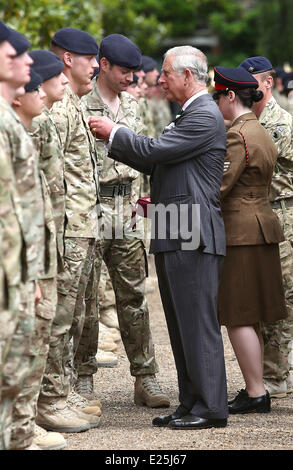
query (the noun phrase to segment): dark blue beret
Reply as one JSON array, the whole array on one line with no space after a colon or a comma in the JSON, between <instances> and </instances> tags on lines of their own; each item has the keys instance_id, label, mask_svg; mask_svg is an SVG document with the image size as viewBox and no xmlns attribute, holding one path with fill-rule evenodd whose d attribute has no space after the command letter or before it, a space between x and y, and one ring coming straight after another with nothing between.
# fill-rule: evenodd
<instances>
[{"instance_id":1,"label":"dark blue beret","mask_svg":"<svg viewBox=\"0 0 293 470\"><path fill-rule=\"evenodd\" d=\"M239 67L245 68L249 73L255 74L262 73L273 69L273 67L271 63L267 58L261 56L257 56L255 57L251 57L242 62Z\"/></svg>"},{"instance_id":2,"label":"dark blue beret","mask_svg":"<svg viewBox=\"0 0 293 470\"><path fill-rule=\"evenodd\" d=\"M92 55L98 55L98 45L95 39L88 33L84 31L73 28L67 27L63 28L56 32L52 39L52 43L66 50L77 54Z\"/></svg>"},{"instance_id":3,"label":"dark blue beret","mask_svg":"<svg viewBox=\"0 0 293 470\"><path fill-rule=\"evenodd\" d=\"M109 60L109 62L115 65L132 69L137 69L141 65L142 61L142 57L140 49L130 40L126 37L120 34L115 33L105 37L100 44L100 58L104 57Z\"/></svg>"},{"instance_id":4,"label":"dark blue beret","mask_svg":"<svg viewBox=\"0 0 293 470\"><path fill-rule=\"evenodd\" d=\"M131 83L130 84L130 85L135 84L139 83L138 82L138 78L139 78L134 72L133 75L133 79Z\"/></svg>"},{"instance_id":5,"label":"dark blue beret","mask_svg":"<svg viewBox=\"0 0 293 470\"><path fill-rule=\"evenodd\" d=\"M10 29L10 32L8 40L11 45L13 46L16 51L16 55L18 56L22 54L28 50L30 46L30 42L25 38L25 36L18 32L14 30Z\"/></svg>"},{"instance_id":6,"label":"dark blue beret","mask_svg":"<svg viewBox=\"0 0 293 470\"><path fill-rule=\"evenodd\" d=\"M45 81L55 76L60 74L64 69L64 64L62 60L58 56L52 52L47 50L34 50L29 52L30 57L34 60L34 64L30 67L42 77L43 81Z\"/></svg>"},{"instance_id":7,"label":"dark blue beret","mask_svg":"<svg viewBox=\"0 0 293 470\"><path fill-rule=\"evenodd\" d=\"M283 77L283 85L285 90L289 90L293 89L293 72L285 72L285 75Z\"/></svg>"},{"instance_id":8,"label":"dark blue beret","mask_svg":"<svg viewBox=\"0 0 293 470\"><path fill-rule=\"evenodd\" d=\"M0 22L0 41L8 40L9 34L10 36L10 31L8 27L1 21Z\"/></svg>"},{"instance_id":9,"label":"dark blue beret","mask_svg":"<svg viewBox=\"0 0 293 470\"><path fill-rule=\"evenodd\" d=\"M233 68L229 68L217 66L214 69L214 73L215 89L218 90L230 89L234 90L248 88L253 88L258 89L259 85L256 79L247 71L241 67Z\"/></svg>"},{"instance_id":10,"label":"dark blue beret","mask_svg":"<svg viewBox=\"0 0 293 470\"><path fill-rule=\"evenodd\" d=\"M284 67L276 66L278 67L274 67L276 77L282 78L282 77L286 75L286 73L284 69L282 68Z\"/></svg>"},{"instance_id":11,"label":"dark blue beret","mask_svg":"<svg viewBox=\"0 0 293 470\"><path fill-rule=\"evenodd\" d=\"M30 82L25 85L25 91L28 92L32 91L38 87L39 86L40 86L43 81L42 77L36 72L31 68L30 73Z\"/></svg>"},{"instance_id":12,"label":"dark blue beret","mask_svg":"<svg viewBox=\"0 0 293 470\"><path fill-rule=\"evenodd\" d=\"M142 55L142 68L145 73L146 73L155 69L156 67L157 69L157 64L155 60L153 58L144 55L143 57Z\"/></svg>"}]
</instances>

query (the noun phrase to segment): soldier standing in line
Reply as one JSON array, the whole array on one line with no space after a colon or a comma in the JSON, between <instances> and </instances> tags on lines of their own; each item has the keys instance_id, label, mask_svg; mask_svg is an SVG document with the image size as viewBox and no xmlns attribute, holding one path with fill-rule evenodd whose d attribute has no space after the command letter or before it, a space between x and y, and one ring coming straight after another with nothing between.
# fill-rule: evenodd
<instances>
[{"instance_id":1,"label":"soldier standing in line","mask_svg":"<svg viewBox=\"0 0 293 470\"><path fill-rule=\"evenodd\" d=\"M20 286L22 270L21 260L22 240L22 236L21 229L15 209L17 202L16 191L12 168L10 155L7 146L6 137L3 131L2 115L0 121L0 276L1 282L0 289L0 404L0 450L7 450L9 447L10 435L10 430L7 425L11 423L11 416L6 416L7 410L13 411L11 407L5 407L1 397L2 391L2 379L3 369L13 336L17 326L20 298ZM1 82L13 77L13 59L16 55L16 51L9 42L10 31L2 21L0 21L0 61L1 65L0 74L0 93L1 91ZM6 103L0 94L0 108L6 107ZM13 396L6 396L6 400L13 400Z\"/></svg>"},{"instance_id":2,"label":"soldier standing in line","mask_svg":"<svg viewBox=\"0 0 293 470\"><path fill-rule=\"evenodd\" d=\"M101 205L104 215L104 227L103 258L107 266L115 292L117 312L122 340L130 363L130 372L135 378L134 402L139 405L146 405L150 407L165 407L170 405L169 399L161 390L155 378L157 368L149 323L149 314L145 294L145 281L147 274L147 259L143 240L132 231L130 222L132 213L133 196L136 203L137 195L133 190L133 184L140 173L109 158L103 142L96 140L96 146L99 157L103 162L103 168L100 175L100 187ZM117 123L128 127L139 133L142 127L138 114L137 101L125 91L133 79L133 73L141 63L141 52L128 38L119 34L113 34L104 38L100 45L100 67L98 77L93 80L93 90L82 99L88 118L107 115ZM91 340L94 344L89 343L87 332L93 331L94 325L84 330L75 359L78 372L77 391L90 393L93 388L93 375L97 370L94 352L98 350L98 318L95 319L96 335L91 334Z\"/></svg>"},{"instance_id":3,"label":"soldier standing in line","mask_svg":"<svg viewBox=\"0 0 293 470\"><path fill-rule=\"evenodd\" d=\"M266 57L250 57L239 65L252 73L259 83L259 90L263 91L264 97L260 102L254 104L253 109L257 117L273 139L278 151L278 157L272 180L270 196L271 205L278 218L284 232L285 240L279 244L283 281L288 317L283 320L263 326L264 350L264 377L265 387L273 398L282 398L293 391L293 387L288 358L290 351L290 342L292 338L293 326L293 117L278 105L272 94L273 80L273 66Z\"/></svg>"},{"instance_id":4,"label":"soldier standing in line","mask_svg":"<svg viewBox=\"0 0 293 470\"><path fill-rule=\"evenodd\" d=\"M48 357L38 404L37 424L47 430L63 432L78 432L99 426L101 411L99 406L80 408L68 400L73 381L73 353L71 339L76 334L80 335L84 324L86 291L95 258L101 258L101 242L99 242L99 229L98 166L94 141L81 107L80 98L92 89L91 78L98 65L96 59L98 46L94 38L86 32L72 28L61 28L52 39L51 49L65 64L64 72L69 82L66 86L63 100L53 104L50 113L59 134L64 164L64 178L66 190L65 205L65 230L63 264L65 270L57 276L57 292L58 296L56 312L53 322Z\"/></svg>"},{"instance_id":5,"label":"soldier standing in line","mask_svg":"<svg viewBox=\"0 0 293 470\"><path fill-rule=\"evenodd\" d=\"M13 311L16 319L15 327L3 370L2 396L0 415L6 429L8 447L10 443L10 435L15 432L15 414L14 405L21 391L30 366L29 353L34 326L35 314L35 306L40 299L40 291L37 283L40 275L44 268L44 209L40 183L33 145L20 119L11 107L15 99L24 93L24 85L30 81L30 67L32 60L26 52L30 45L24 36L17 32L10 30L9 41L13 46L17 54L13 61L13 76L2 84L2 94L4 98L1 102L1 131L3 143L3 148L12 167L13 179L15 186L14 204L23 239L21 258L22 262L22 267L20 289L20 300L17 311Z\"/></svg>"},{"instance_id":6,"label":"soldier standing in line","mask_svg":"<svg viewBox=\"0 0 293 470\"><path fill-rule=\"evenodd\" d=\"M32 131L30 134L36 147L35 154L39 165L45 213L46 240L45 247L45 262L46 272L42 273L38 281L41 290L42 296L36 307L35 326L29 351L30 369L14 407L14 418L11 449L22 449L28 447L33 443L43 450L55 450L66 447L66 442L63 436L58 433L47 432L35 424L37 402L48 352L52 321L55 314L57 298L56 284L57 266L57 255L60 262L61 255L57 253L56 240L56 233L64 219L64 193L61 162L59 156L57 143L49 131L49 117L45 111L47 107L43 110L45 103L48 107L51 98L50 93L46 95L46 89L53 90L55 98L62 99L65 85L68 81L62 73L64 66L63 62L52 53L48 51L39 51L45 54L46 61L45 72L41 75L36 74L38 58L34 53L28 53L35 63L31 68L31 80L25 87L26 92L15 104L15 109L27 129ZM47 53L51 57L51 63L48 59ZM54 80L47 82L50 77ZM63 267L59 264L59 271ZM32 120L35 121L32 127ZM58 75L56 79L52 77Z\"/></svg>"},{"instance_id":7,"label":"soldier standing in line","mask_svg":"<svg viewBox=\"0 0 293 470\"><path fill-rule=\"evenodd\" d=\"M52 209L47 189L47 184L43 174L39 171L41 186L41 196L44 202L45 246L44 268L38 279L38 283L41 293L41 297L39 301L35 306L34 326L30 340L29 348L24 354L28 361L28 372L23 381L21 389L13 405L13 417L10 449L17 450L39 448L33 440L34 436L34 411L36 403L33 399L33 392L35 369L35 363L34 358L37 354L38 345L42 331L39 324L37 312L41 310L40 305L46 303L47 296L55 295L55 292L47 291L42 283L41 279L48 274L54 269L54 258L55 230L52 213ZM30 74L30 82L25 85L25 94L14 100L12 106L18 116L27 131L34 116L40 114L44 106L44 101L45 94L41 88L42 78L31 69ZM30 141L32 157L37 164L39 158L38 154ZM59 437L64 440L63 435Z\"/></svg>"}]
</instances>

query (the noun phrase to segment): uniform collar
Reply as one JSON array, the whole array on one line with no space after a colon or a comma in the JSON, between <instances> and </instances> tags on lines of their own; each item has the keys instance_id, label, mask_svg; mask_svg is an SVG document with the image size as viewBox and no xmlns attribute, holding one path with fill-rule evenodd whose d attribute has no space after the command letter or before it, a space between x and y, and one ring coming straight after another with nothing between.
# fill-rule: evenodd
<instances>
[{"instance_id":1,"label":"uniform collar","mask_svg":"<svg viewBox=\"0 0 293 470\"><path fill-rule=\"evenodd\" d=\"M232 123L233 126L242 122L248 121L251 120L257 120L256 115L251 111L246 113L245 113L237 117Z\"/></svg>"}]
</instances>

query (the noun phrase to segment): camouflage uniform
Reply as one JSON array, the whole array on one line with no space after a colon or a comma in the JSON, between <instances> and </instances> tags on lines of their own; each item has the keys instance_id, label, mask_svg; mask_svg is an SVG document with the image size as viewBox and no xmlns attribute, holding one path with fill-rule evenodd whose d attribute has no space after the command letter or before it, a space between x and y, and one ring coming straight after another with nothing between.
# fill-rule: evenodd
<instances>
[{"instance_id":1,"label":"camouflage uniform","mask_svg":"<svg viewBox=\"0 0 293 470\"><path fill-rule=\"evenodd\" d=\"M99 317L101 322L103 323L103 317L107 316L107 313L112 312L115 316L115 321L117 317L116 304L115 297L111 280L107 267L103 261L101 268L98 296L98 303Z\"/></svg>"},{"instance_id":2,"label":"camouflage uniform","mask_svg":"<svg viewBox=\"0 0 293 470\"><path fill-rule=\"evenodd\" d=\"M288 314L288 318L272 324L266 323L263 327L263 335L265 344L264 357L264 379L276 382L283 382L288 377L289 371L288 357L289 353L289 343L292 338L293 324L293 120L292 116L278 105L274 98L271 98L260 115L259 121L267 130L276 144L278 151L278 158L272 180L270 198L273 209L277 216L284 231L285 241L279 244L283 279Z\"/></svg>"},{"instance_id":3,"label":"camouflage uniform","mask_svg":"<svg viewBox=\"0 0 293 470\"><path fill-rule=\"evenodd\" d=\"M143 126L141 133L142 134L148 137L156 137L156 131L153 120L153 116L149 104L149 100L143 97L138 99L138 103L139 113ZM139 196L146 197L150 195L149 176L141 173L140 178L140 192Z\"/></svg>"},{"instance_id":4,"label":"camouflage uniform","mask_svg":"<svg viewBox=\"0 0 293 470\"><path fill-rule=\"evenodd\" d=\"M51 119L49 110L45 109L41 115L34 119L30 133L40 158L39 164L45 212L46 239L45 250L45 272L41 276L38 282L42 293L42 297L36 307L35 326L29 351L30 369L14 407L13 426L11 445L11 449L22 449L30 446L33 440L37 403L47 358L52 324L56 309L57 299L56 281L58 262L59 260L59 270L62 270L63 236L65 195L63 177L63 161L60 149L60 144L54 123ZM58 253L56 235L57 229L59 233L59 248Z\"/></svg>"},{"instance_id":5,"label":"camouflage uniform","mask_svg":"<svg viewBox=\"0 0 293 470\"><path fill-rule=\"evenodd\" d=\"M155 138L159 137L163 132L166 126L171 122L172 118L169 104L165 99L153 97L147 101L152 114L152 119L155 131Z\"/></svg>"},{"instance_id":6,"label":"camouflage uniform","mask_svg":"<svg viewBox=\"0 0 293 470\"><path fill-rule=\"evenodd\" d=\"M149 313L144 293L147 270L146 252L142 240L137 237L130 227L133 202L137 199L137 195L132 191L131 184L139 176L138 172L123 164L107 157L107 153L103 141L96 141L97 150L99 158L103 160L103 168L100 174L101 196L101 205L104 217L103 258L107 266L115 293L117 310L122 340L130 363L130 371L133 376L154 374L157 369L149 325ZM82 99L87 116L107 116L118 123L131 128L136 132L141 130L141 124L137 112L137 102L132 96L125 92L120 93L120 105L116 118L111 110L103 101L100 96L95 78L93 90ZM75 359L79 375L91 375L97 371L95 356L98 348L98 320L96 316L96 333L89 339L95 343L90 345L86 333L90 328L85 328ZM109 196L111 191L115 192L120 187L124 195Z\"/></svg>"},{"instance_id":7,"label":"camouflage uniform","mask_svg":"<svg viewBox=\"0 0 293 470\"><path fill-rule=\"evenodd\" d=\"M98 176L99 166L96 156L94 140L80 106L80 100L67 84L63 100L54 104L50 111L59 136L62 154L66 192L65 201L65 226L63 259L64 271L59 273L57 277L57 291L58 295L56 313L52 327L47 363L40 394L39 401L58 399L68 396L73 379L72 360L72 348L71 339L74 334L78 339L83 327L86 305L85 298L87 285L90 281L90 275L93 271L94 257L101 258L99 237L98 188ZM62 242L59 247L63 244L63 236L61 231Z\"/></svg>"},{"instance_id":8,"label":"camouflage uniform","mask_svg":"<svg viewBox=\"0 0 293 470\"><path fill-rule=\"evenodd\" d=\"M0 124L0 234L1 266L0 270L1 278L0 335L0 446L0 450L8 449L10 443L12 404L15 395L11 393L2 393L3 384L2 379L4 366L9 353L13 336L17 326L18 321L20 298L21 266L22 235L15 209L17 203L14 180L10 157L5 147L7 143L3 137L2 127Z\"/></svg>"},{"instance_id":9,"label":"camouflage uniform","mask_svg":"<svg viewBox=\"0 0 293 470\"><path fill-rule=\"evenodd\" d=\"M40 182L38 173L36 156L32 142L27 134L23 125L17 115L5 100L1 99L0 106L1 120L0 127L3 139L3 147L11 164L15 189L14 206L24 242L22 246L22 283L18 286L12 285L13 290L10 294L10 300L12 304L11 312L15 320L15 326L3 370L2 398L1 407L1 422L5 421L9 443L10 437L13 405L22 389L23 383L30 367L29 352L34 327L35 313L35 283L44 269L44 213ZM19 300L16 304L15 299L19 294Z\"/></svg>"},{"instance_id":10,"label":"camouflage uniform","mask_svg":"<svg viewBox=\"0 0 293 470\"><path fill-rule=\"evenodd\" d=\"M288 100L286 96L278 91L279 90L274 89L272 93L276 101L279 106L287 111L288 111Z\"/></svg>"}]
</instances>

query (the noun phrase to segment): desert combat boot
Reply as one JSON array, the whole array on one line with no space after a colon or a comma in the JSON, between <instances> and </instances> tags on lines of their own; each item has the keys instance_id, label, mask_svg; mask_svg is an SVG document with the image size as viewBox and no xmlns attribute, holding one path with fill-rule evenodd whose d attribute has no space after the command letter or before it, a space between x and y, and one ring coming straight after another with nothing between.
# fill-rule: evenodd
<instances>
[{"instance_id":1,"label":"desert combat boot","mask_svg":"<svg viewBox=\"0 0 293 470\"><path fill-rule=\"evenodd\" d=\"M38 446L42 450L60 450L67 447L67 443L62 434L54 432L49 432L37 425L35 425L33 443Z\"/></svg>"},{"instance_id":2,"label":"desert combat boot","mask_svg":"<svg viewBox=\"0 0 293 470\"><path fill-rule=\"evenodd\" d=\"M134 403L137 405L145 405L152 408L166 407L170 407L170 402L168 397L163 393L156 379L155 375L139 375L141 376L136 376L134 398Z\"/></svg>"},{"instance_id":3,"label":"desert combat boot","mask_svg":"<svg viewBox=\"0 0 293 470\"><path fill-rule=\"evenodd\" d=\"M54 402L50 401L50 402L43 401L38 404L38 412L36 420L37 424L48 431L62 432L67 433L82 432L98 426L100 425L101 411L96 414L89 414L82 412L82 410L69 405L65 400L58 400Z\"/></svg>"}]
</instances>

